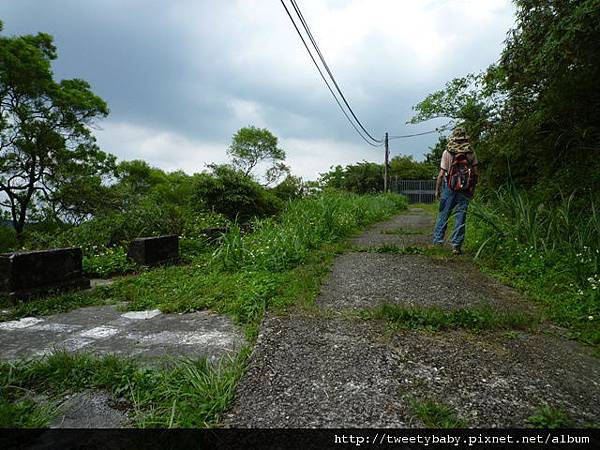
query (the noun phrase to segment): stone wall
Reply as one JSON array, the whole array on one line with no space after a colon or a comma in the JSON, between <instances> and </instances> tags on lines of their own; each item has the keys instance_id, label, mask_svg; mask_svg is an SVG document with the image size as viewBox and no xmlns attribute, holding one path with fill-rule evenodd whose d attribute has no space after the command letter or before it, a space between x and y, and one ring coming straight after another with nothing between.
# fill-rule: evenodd
<instances>
[{"instance_id":1,"label":"stone wall","mask_svg":"<svg viewBox=\"0 0 600 450\"><path fill-rule=\"evenodd\" d=\"M0 254L0 293L17 298L24 298L47 293L52 290L76 289L89 288L90 284L88 279L83 276L82 265L82 252L80 248L65 248L36 251L28 251Z\"/></svg>"},{"instance_id":2,"label":"stone wall","mask_svg":"<svg viewBox=\"0 0 600 450\"><path fill-rule=\"evenodd\" d=\"M177 262L179 258L179 239L177 235L168 235L170 236L148 237L135 239L130 244L128 253L128 257L135 261L137 264L145 266L153 266L161 264L172 263Z\"/></svg>"}]
</instances>

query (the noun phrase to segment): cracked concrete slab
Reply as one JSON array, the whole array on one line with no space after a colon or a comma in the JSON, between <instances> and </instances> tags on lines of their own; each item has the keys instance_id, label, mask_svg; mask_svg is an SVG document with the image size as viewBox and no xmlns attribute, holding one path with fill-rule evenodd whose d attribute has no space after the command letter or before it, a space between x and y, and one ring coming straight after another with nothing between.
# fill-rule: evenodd
<instances>
[{"instance_id":1,"label":"cracked concrete slab","mask_svg":"<svg viewBox=\"0 0 600 450\"><path fill-rule=\"evenodd\" d=\"M374 308L385 302L408 307L428 307L433 306L448 310L476 306L488 306L496 308L504 308L508 305L522 308L526 307L516 292L477 270L472 264L456 258L438 260L420 255L409 255L361 252L341 255L336 259L330 276L323 286L317 302L318 307L332 310Z\"/></svg>"},{"instance_id":2,"label":"cracked concrete slab","mask_svg":"<svg viewBox=\"0 0 600 450\"><path fill-rule=\"evenodd\" d=\"M380 247L386 245L395 245L403 247L408 246L414 246L428 244L432 243L434 221L432 216L420 208L411 208L408 214L398 215L386 221L377 223L373 225L359 236L350 239L351 244L360 248L367 248Z\"/></svg>"},{"instance_id":3,"label":"cracked concrete slab","mask_svg":"<svg viewBox=\"0 0 600 450\"><path fill-rule=\"evenodd\" d=\"M226 317L207 311L184 314L162 314L159 310L139 311L127 313L119 312L114 305L83 308L61 314L37 318L27 318L16 321L0 323L0 345L3 349L0 359L8 360L46 356L57 350L83 351L98 355L113 354L124 356L134 356L145 360L156 359L162 357L206 357L215 363L236 354L245 343L241 330Z\"/></svg>"},{"instance_id":4,"label":"cracked concrete slab","mask_svg":"<svg viewBox=\"0 0 600 450\"><path fill-rule=\"evenodd\" d=\"M50 425L50 428L65 428L69 429L78 428L118 428L126 425L128 418L126 414L117 408L111 396L104 392L81 392L65 397L59 408L60 412Z\"/></svg>"},{"instance_id":5,"label":"cracked concrete slab","mask_svg":"<svg viewBox=\"0 0 600 450\"><path fill-rule=\"evenodd\" d=\"M360 427L423 427L412 406L414 400L430 400L448 405L472 427L525 427L527 419L543 404L564 410L579 427L595 422L600 414L600 361L586 347L553 336L497 333L475 335L461 331L438 333L409 331L396 333L389 339L385 337L385 326L382 322L298 317L286 318L268 317L265 321L246 373L238 385L236 400L223 421L226 427L276 428L319 427L333 428Z\"/></svg>"},{"instance_id":6,"label":"cracked concrete slab","mask_svg":"<svg viewBox=\"0 0 600 450\"><path fill-rule=\"evenodd\" d=\"M382 338L384 329L381 323L352 321L297 318L290 319L270 317L263 322L260 335L246 373L238 385L236 399L232 409L226 416L224 422L227 427L293 428L314 427L407 427L408 408L396 395L400 385L394 375L394 369L398 364Z\"/></svg>"}]
</instances>

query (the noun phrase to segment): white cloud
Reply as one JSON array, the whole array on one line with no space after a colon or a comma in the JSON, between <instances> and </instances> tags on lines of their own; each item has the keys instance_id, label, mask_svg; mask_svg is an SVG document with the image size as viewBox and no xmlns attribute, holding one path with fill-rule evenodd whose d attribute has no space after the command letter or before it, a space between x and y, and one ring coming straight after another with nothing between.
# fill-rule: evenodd
<instances>
[{"instance_id":1,"label":"white cloud","mask_svg":"<svg viewBox=\"0 0 600 450\"><path fill-rule=\"evenodd\" d=\"M107 121L96 133L98 143L104 150L114 154L121 160L143 159L153 166L169 171L181 169L190 174L203 171L208 163L223 163L228 161L226 153L227 141L210 143L192 140L182 135L164 130L152 129L130 123ZM364 159L379 162L382 158L382 150L373 148L366 156L364 145L352 144L323 139L282 139L279 144L287 152L287 163L291 165L294 174L308 180L313 180L332 166L351 164Z\"/></svg>"},{"instance_id":2,"label":"white cloud","mask_svg":"<svg viewBox=\"0 0 600 450\"><path fill-rule=\"evenodd\" d=\"M365 151L366 145L355 144L351 144L324 139L283 139L281 143L282 147L286 150L288 162L291 166L294 174L302 177L307 180L313 180L317 179L319 174L328 171L331 166L352 164L364 160L378 162L383 162L383 152L382 148L369 147L370 150Z\"/></svg>"},{"instance_id":3,"label":"white cloud","mask_svg":"<svg viewBox=\"0 0 600 450\"><path fill-rule=\"evenodd\" d=\"M153 129L130 123L106 121L96 135L100 147L104 150L114 154L121 160L143 159L152 165L168 171L183 169L188 174L203 171L207 163L222 163L227 160L226 153L227 142L208 142L190 139L184 135L166 130Z\"/></svg>"}]
</instances>

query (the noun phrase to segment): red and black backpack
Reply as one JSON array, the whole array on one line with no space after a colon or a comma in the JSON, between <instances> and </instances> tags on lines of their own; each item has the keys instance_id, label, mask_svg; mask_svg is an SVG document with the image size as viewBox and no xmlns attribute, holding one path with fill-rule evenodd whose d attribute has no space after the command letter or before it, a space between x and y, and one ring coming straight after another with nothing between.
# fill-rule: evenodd
<instances>
[{"instance_id":1,"label":"red and black backpack","mask_svg":"<svg viewBox=\"0 0 600 450\"><path fill-rule=\"evenodd\" d=\"M447 177L447 184L450 190L463 193L468 195L472 195L474 190L476 180L473 171L473 157L472 153L450 153L452 158Z\"/></svg>"}]
</instances>

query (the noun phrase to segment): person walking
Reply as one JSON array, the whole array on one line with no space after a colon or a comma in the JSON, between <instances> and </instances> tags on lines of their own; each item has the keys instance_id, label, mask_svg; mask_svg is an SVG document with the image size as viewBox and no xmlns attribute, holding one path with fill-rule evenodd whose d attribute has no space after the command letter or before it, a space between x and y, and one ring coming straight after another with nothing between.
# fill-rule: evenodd
<instances>
[{"instance_id":1,"label":"person walking","mask_svg":"<svg viewBox=\"0 0 600 450\"><path fill-rule=\"evenodd\" d=\"M439 211L434 231L433 244L440 245L444 243L446 230L450 216L455 209L455 222L451 240L453 254L461 254L461 250L465 237L466 216L469 202L473 196L478 175L477 170L478 161L470 143L467 133L463 127L456 127L449 137L447 147L442 154L439 173L436 180L435 197L440 200Z\"/></svg>"}]
</instances>

